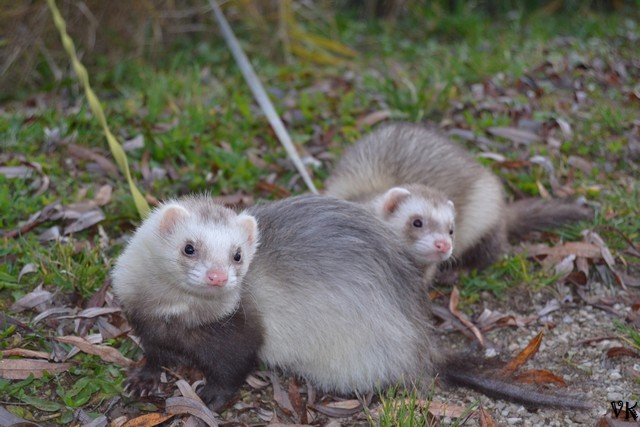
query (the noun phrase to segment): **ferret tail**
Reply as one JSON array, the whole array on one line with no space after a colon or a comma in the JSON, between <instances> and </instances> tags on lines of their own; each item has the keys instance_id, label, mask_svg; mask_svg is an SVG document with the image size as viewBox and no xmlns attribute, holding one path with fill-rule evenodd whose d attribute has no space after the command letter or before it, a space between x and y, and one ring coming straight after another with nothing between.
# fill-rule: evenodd
<instances>
[{"instance_id":1,"label":"ferret tail","mask_svg":"<svg viewBox=\"0 0 640 427\"><path fill-rule=\"evenodd\" d=\"M476 357L468 357L452 358L439 366L439 378L447 385L468 388L482 393L490 397L521 404L530 409L544 407L585 410L593 408L591 402L585 399L579 399L580 396L568 397L569 391L562 395L556 392L543 390L539 387L532 386L528 384L514 382L500 375L497 370L480 373L478 366L482 365L484 361L478 361Z\"/></svg>"},{"instance_id":2,"label":"ferret tail","mask_svg":"<svg viewBox=\"0 0 640 427\"><path fill-rule=\"evenodd\" d=\"M507 231L509 239L516 239L529 232L534 231L540 231L561 226L589 218L592 216L591 211L587 208L576 203L559 200L546 200L538 198L521 199L506 206L506 213Z\"/></svg>"}]
</instances>

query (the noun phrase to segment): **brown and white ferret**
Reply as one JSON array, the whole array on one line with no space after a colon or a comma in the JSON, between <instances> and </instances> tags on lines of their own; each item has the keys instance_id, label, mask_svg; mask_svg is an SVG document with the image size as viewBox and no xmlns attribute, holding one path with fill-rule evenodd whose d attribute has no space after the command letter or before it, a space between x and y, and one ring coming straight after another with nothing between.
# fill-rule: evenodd
<instances>
[{"instance_id":1,"label":"brown and white ferret","mask_svg":"<svg viewBox=\"0 0 640 427\"><path fill-rule=\"evenodd\" d=\"M114 291L123 305L127 318L140 338L146 357L146 365L130 372L127 387L133 395L143 395L153 392L158 387L161 368L179 365L196 367L202 370L207 380L200 393L204 401L215 409L221 408L237 391L256 364L259 350L263 342L264 332L252 298L248 296L244 279L257 248L259 234L255 218L246 214L238 214L213 203L210 198L200 197L168 201L159 208L153 211L137 230L118 260L112 273Z\"/></svg>"},{"instance_id":2,"label":"brown and white ferret","mask_svg":"<svg viewBox=\"0 0 640 427\"><path fill-rule=\"evenodd\" d=\"M477 162L470 153L438 132L421 125L405 123L395 123L380 126L345 150L326 183L326 195L354 201L370 200L397 186L417 184L439 191L452 201L455 206L455 217L456 229L453 241L453 257L462 267L482 269L495 261L504 251L507 245L507 239L517 237L530 231L546 229L589 217L586 209L576 204L557 200L548 201L537 198L528 199L506 204L503 188L497 176Z\"/></svg>"},{"instance_id":3,"label":"brown and white ferret","mask_svg":"<svg viewBox=\"0 0 640 427\"><path fill-rule=\"evenodd\" d=\"M161 368L184 364L203 370L207 382L200 394L213 409L219 409L232 397L258 360L307 379L318 389L340 393L371 392L396 384L429 386L435 376L446 383L474 388L486 394L532 406L587 407L584 403L524 386L511 384L486 372L478 372L476 360L448 356L435 341L430 316L430 306L421 271L406 248L380 220L360 205L330 197L308 195L260 205L238 214L201 195L170 201L158 208L143 222L118 260L113 271L113 288L146 353L146 365L130 372L126 386L136 396L156 389Z\"/></svg>"}]
</instances>

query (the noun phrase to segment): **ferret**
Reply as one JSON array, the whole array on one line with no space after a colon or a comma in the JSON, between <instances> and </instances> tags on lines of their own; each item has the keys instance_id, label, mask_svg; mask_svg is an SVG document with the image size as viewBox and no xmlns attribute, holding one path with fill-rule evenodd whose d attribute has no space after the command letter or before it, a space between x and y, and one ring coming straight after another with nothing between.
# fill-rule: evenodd
<instances>
[{"instance_id":1,"label":"ferret","mask_svg":"<svg viewBox=\"0 0 640 427\"><path fill-rule=\"evenodd\" d=\"M427 283L431 283L441 265L450 258L453 252L453 240L455 224L455 208L453 202L442 193L432 188L419 184L411 184L391 188L382 194L371 197L359 201L380 219L385 222L413 256L416 263L424 268L423 280Z\"/></svg>"},{"instance_id":2,"label":"ferret","mask_svg":"<svg viewBox=\"0 0 640 427\"><path fill-rule=\"evenodd\" d=\"M224 209L207 198L187 198L167 202L149 216L136 231L113 269L113 290L123 304L127 318L139 337L146 356L146 365L130 372L126 388L134 395L144 395L152 392L158 387L161 368L177 365L195 366L204 372L206 383L199 395L215 410L220 409L237 391L258 361L258 352L263 342L262 324L253 300L248 295L243 279L259 245L259 234L255 220L252 216Z\"/></svg>"},{"instance_id":3,"label":"ferret","mask_svg":"<svg viewBox=\"0 0 640 427\"><path fill-rule=\"evenodd\" d=\"M441 134L424 126L406 123L394 123L379 127L347 149L335 166L326 183L326 194L351 201L367 200L383 194L393 187L409 184L420 184L441 192L452 201L455 207L456 232L453 241L453 257L461 268L482 269L493 263L505 250L509 238L516 238L530 231L545 229L587 218L589 214L585 208L575 204L557 200L549 201L534 198L506 204L503 188L497 176L477 162L470 153Z\"/></svg>"},{"instance_id":4,"label":"ferret","mask_svg":"<svg viewBox=\"0 0 640 427\"><path fill-rule=\"evenodd\" d=\"M430 305L421 270L406 247L381 220L359 204L325 196L305 195L256 206L237 214L204 196L185 198L162 205L146 219L116 263L113 275L113 288L146 353L147 366L129 373L128 384L133 394L141 394L155 384L161 366L189 364L204 370L207 385L202 395L205 402L218 409L229 398L257 360L302 377L321 390L343 394L374 392L394 384L429 386L435 376L447 383L475 388L483 393L533 406L587 407L582 402L516 385L477 372L473 361L466 367L467 359L454 363L436 342L430 316Z\"/></svg>"}]
</instances>

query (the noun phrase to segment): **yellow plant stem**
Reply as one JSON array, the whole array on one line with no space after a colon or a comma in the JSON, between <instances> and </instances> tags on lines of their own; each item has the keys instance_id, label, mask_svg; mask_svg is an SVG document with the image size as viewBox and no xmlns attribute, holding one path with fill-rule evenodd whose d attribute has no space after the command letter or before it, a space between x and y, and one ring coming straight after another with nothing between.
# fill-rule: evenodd
<instances>
[{"instance_id":1,"label":"yellow plant stem","mask_svg":"<svg viewBox=\"0 0 640 427\"><path fill-rule=\"evenodd\" d=\"M74 69L80 81L84 88L85 93L90 109L101 125L110 149L115 160L121 171L126 176L130 191L139 214L142 218L146 217L150 209L147 202L141 193L137 188L131 176L126 155L120 144L110 130L107 123L106 117L99 100L97 96L90 86L88 73L86 69L78 59L73 41L66 31L66 24L56 5L55 0L47 0L48 5L53 17L54 23L60 35L63 46L70 58Z\"/></svg>"}]
</instances>

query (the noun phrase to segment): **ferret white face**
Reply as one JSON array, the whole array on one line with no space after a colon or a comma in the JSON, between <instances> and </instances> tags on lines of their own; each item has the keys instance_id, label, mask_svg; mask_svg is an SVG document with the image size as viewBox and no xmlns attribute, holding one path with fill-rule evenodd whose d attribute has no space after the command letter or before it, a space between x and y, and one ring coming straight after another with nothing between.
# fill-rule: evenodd
<instances>
[{"instance_id":1,"label":"ferret white face","mask_svg":"<svg viewBox=\"0 0 640 427\"><path fill-rule=\"evenodd\" d=\"M381 211L382 217L402 240L409 244L411 250L418 261L425 263L439 263L448 259L453 251L453 240L455 221L455 209L453 203L449 200L432 197L425 197L417 193L413 193L402 187L395 187L386 192L382 197Z\"/></svg>"},{"instance_id":2,"label":"ferret white face","mask_svg":"<svg viewBox=\"0 0 640 427\"><path fill-rule=\"evenodd\" d=\"M239 215L225 208L218 210L192 212L177 204L164 206L158 213L160 218L156 225L155 233L159 238L147 249L158 256L160 263L166 262L166 266L158 265L158 269L167 275L167 283L181 287L188 292L206 297L228 292L237 292L243 278L256 251L258 234L257 223L252 216L244 214Z\"/></svg>"}]
</instances>

